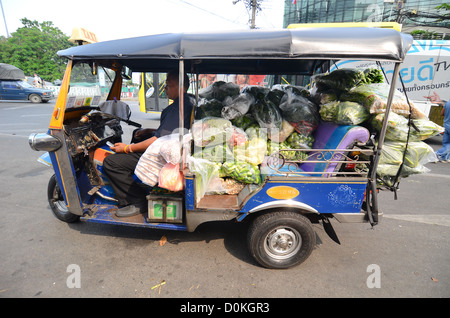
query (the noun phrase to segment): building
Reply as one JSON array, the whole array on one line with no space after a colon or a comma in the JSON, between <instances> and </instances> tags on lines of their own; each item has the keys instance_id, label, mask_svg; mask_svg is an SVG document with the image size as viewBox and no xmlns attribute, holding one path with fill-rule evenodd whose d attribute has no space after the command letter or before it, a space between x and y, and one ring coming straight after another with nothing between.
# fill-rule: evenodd
<instances>
[{"instance_id":1,"label":"building","mask_svg":"<svg viewBox=\"0 0 450 318\"><path fill-rule=\"evenodd\" d=\"M440 9L439 11L436 7L445 3L450 4L450 0L285 0L284 20L283 27L287 27L289 24L298 23L325 23L348 22L397 22L401 23L403 32L410 33L415 30L422 30L438 34L436 38L450 38L450 10Z\"/></svg>"}]
</instances>

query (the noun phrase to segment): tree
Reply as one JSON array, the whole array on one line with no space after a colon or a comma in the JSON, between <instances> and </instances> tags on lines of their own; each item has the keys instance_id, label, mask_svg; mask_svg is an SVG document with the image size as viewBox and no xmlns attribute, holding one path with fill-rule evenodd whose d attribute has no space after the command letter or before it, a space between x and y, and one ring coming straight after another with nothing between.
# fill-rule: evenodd
<instances>
[{"instance_id":1,"label":"tree","mask_svg":"<svg viewBox=\"0 0 450 318\"><path fill-rule=\"evenodd\" d=\"M62 78L66 65L66 61L56 55L57 51L74 46L74 44L68 41L68 37L50 21L45 21L41 23L35 20L33 21L24 18L20 20L24 26L20 28L8 38L0 37L0 60L3 63L11 64L23 70L27 76L36 73L46 80L51 81Z\"/></svg>"}]
</instances>

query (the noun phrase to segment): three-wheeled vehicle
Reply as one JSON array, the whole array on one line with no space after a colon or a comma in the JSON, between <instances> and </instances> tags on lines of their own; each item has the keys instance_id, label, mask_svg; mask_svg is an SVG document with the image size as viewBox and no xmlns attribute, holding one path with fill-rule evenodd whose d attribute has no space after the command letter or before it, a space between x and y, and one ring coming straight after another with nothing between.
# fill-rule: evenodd
<instances>
[{"instance_id":1,"label":"three-wheeled vehicle","mask_svg":"<svg viewBox=\"0 0 450 318\"><path fill-rule=\"evenodd\" d=\"M81 221L193 232L200 224L211 221L249 221L248 248L258 263L267 268L287 268L303 262L311 253L316 243L316 237L312 223L322 223L327 233L337 240L329 219L341 222L368 222L375 226L383 214L378 210L376 172L400 65L412 42L412 38L395 30L370 28L306 28L301 29L228 31L215 33L191 33L154 35L96 43L70 48L57 53L67 59L67 68L50 122L48 132L30 135L29 142L32 149L46 152L55 173L49 181L48 196L50 206L56 217L67 222ZM121 122L131 123L129 110L119 98L124 71L164 73L174 69L179 69L180 94L184 84L184 72L196 77L200 74L255 74L309 76L327 71L333 61L340 59L390 61L396 64L391 83L385 111L386 116L376 142L367 129L357 125L334 125L323 122L315 129L315 143L308 155L301 160L285 156L282 148L270 155L257 167L261 173L257 184L245 184L236 194L199 192L201 176L189 167L192 148L187 147L183 134L179 134L182 158L180 169L184 179L184 189L178 192L162 191L157 187L148 195L149 213L131 217L116 217L117 200L102 170L102 159L112 153L107 143L121 141L123 132ZM99 83L97 88L89 91L78 89L79 82ZM183 94L180 95L180 131L183 131ZM348 169L350 163L357 167L363 165L365 169ZM295 151L306 151L303 149L289 149Z\"/></svg>"}]
</instances>

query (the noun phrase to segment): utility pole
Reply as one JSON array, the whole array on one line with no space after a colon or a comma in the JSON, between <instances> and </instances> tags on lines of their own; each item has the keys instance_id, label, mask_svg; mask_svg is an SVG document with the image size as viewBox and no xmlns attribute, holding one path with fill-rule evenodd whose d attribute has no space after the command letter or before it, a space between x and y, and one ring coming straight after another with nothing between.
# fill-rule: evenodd
<instances>
[{"instance_id":1,"label":"utility pole","mask_svg":"<svg viewBox=\"0 0 450 318\"><path fill-rule=\"evenodd\" d=\"M251 25L251 29L255 29L256 11L257 0L251 0L252 14Z\"/></svg>"},{"instance_id":2,"label":"utility pole","mask_svg":"<svg viewBox=\"0 0 450 318\"><path fill-rule=\"evenodd\" d=\"M259 10L261 10L260 6L258 2L263 0L242 0L244 3L247 8L247 9L251 9L251 13L250 26L251 29L255 29L256 27L256 12ZM235 4L241 1L241 0L234 0L233 3L234 4Z\"/></svg>"},{"instance_id":3,"label":"utility pole","mask_svg":"<svg viewBox=\"0 0 450 318\"><path fill-rule=\"evenodd\" d=\"M7 24L5 16L3 7L2 2L1 0L0 0L0 4L2 11L2 13L4 21L6 31L7 37L8 38L10 37L9 32L7 26Z\"/></svg>"}]
</instances>

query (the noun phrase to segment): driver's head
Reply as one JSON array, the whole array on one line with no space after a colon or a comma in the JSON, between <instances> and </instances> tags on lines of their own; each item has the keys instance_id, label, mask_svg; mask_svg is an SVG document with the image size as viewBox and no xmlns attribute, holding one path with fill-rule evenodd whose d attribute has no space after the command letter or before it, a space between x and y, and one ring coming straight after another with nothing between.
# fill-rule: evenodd
<instances>
[{"instance_id":1,"label":"driver's head","mask_svg":"<svg viewBox=\"0 0 450 318\"><path fill-rule=\"evenodd\" d=\"M169 99L175 99L179 97L179 74L178 70L173 70L175 71L170 71L167 75L166 81L166 85L165 87L166 93ZM189 78L186 73L185 75L184 73L184 92L188 91L189 85Z\"/></svg>"}]
</instances>

